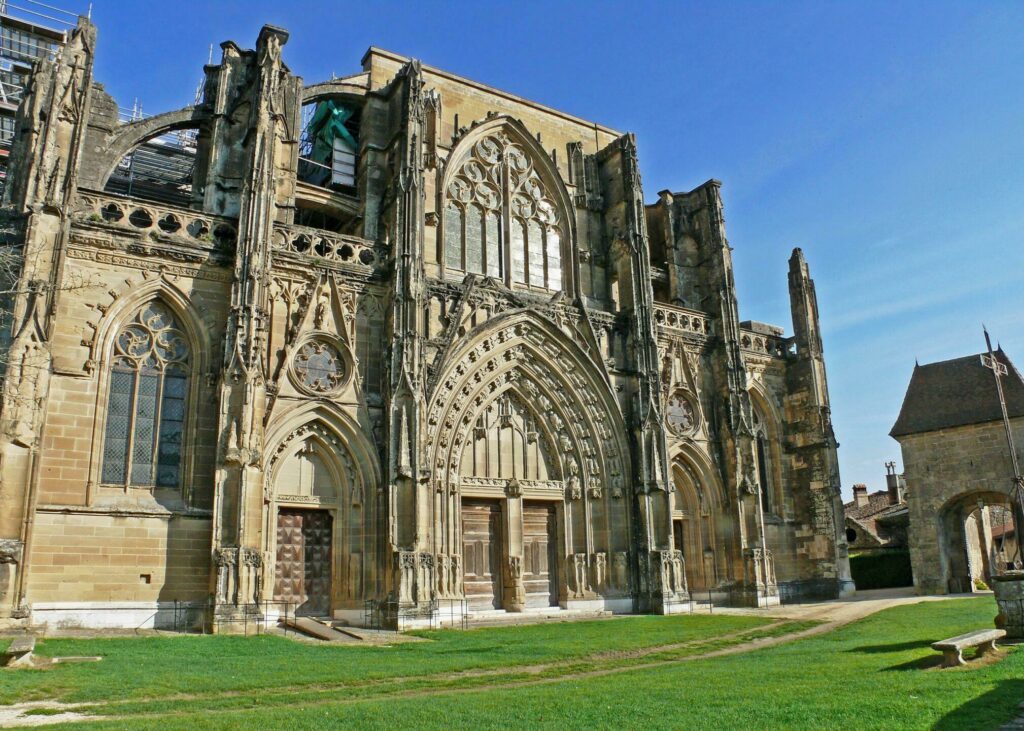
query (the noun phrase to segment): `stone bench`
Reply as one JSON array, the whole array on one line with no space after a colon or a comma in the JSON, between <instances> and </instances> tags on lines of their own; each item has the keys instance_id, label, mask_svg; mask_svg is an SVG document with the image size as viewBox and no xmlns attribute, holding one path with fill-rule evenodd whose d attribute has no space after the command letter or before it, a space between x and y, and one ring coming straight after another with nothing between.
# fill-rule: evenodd
<instances>
[{"instance_id":1,"label":"stone bench","mask_svg":"<svg viewBox=\"0 0 1024 731\"><path fill-rule=\"evenodd\" d=\"M32 661L32 655L35 645L35 637L31 636L19 636L12 640L5 654L6 658L5 665L8 666L29 665Z\"/></svg>"},{"instance_id":2,"label":"stone bench","mask_svg":"<svg viewBox=\"0 0 1024 731\"><path fill-rule=\"evenodd\" d=\"M932 648L943 653L944 657L943 667L954 667L966 664L962 655L962 650L974 647L978 648L977 656L981 656L995 649L996 640L1003 638L1006 634L1005 630L999 629L989 629L976 631L933 643Z\"/></svg>"}]
</instances>

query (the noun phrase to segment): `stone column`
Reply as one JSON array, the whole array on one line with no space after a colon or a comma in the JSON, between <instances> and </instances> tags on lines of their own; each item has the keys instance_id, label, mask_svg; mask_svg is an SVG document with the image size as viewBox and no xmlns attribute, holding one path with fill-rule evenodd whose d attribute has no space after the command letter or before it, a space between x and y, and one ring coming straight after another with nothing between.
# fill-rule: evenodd
<instances>
[{"instance_id":1,"label":"stone column","mask_svg":"<svg viewBox=\"0 0 1024 731\"><path fill-rule=\"evenodd\" d=\"M523 578L523 512L522 489L517 480L513 478L506 487L506 499L503 506L502 517L504 522L503 561L502 569L503 573L503 590L502 605L509 612L521 612L525 608L526 600Z\"/></svg>"}]
</instances>

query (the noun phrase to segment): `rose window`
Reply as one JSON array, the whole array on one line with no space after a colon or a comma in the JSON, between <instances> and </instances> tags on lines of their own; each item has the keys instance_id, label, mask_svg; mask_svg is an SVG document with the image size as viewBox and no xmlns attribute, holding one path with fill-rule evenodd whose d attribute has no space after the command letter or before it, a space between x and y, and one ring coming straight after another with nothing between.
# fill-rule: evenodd
<instances>
[{"instance_id":1,"label":"rose window","mask_svg":"<svg viewBox=\"0 0 1024 731\"><path fill-rule=\"evenodd\" d=\"M677 433L688 433L694 428L696 421L693 407L689 399L684 396L678 394L671 397L668 402L666 412L667 422L670 429Z\"/></svg>"},{"instance_id":2,"label":"rose window","mask_svg":"<svg viewBox=\"0 0 1024 731\"><path fill-rule=\"evenodd\" d=\"M320 393L326 393L334 390L341 385L345 375L345 371L341 356L337 349L329 343L318 341L309 341L302 346L295 358L294 368L302 385L309 390Z\"/></svg>"}]
</instances>

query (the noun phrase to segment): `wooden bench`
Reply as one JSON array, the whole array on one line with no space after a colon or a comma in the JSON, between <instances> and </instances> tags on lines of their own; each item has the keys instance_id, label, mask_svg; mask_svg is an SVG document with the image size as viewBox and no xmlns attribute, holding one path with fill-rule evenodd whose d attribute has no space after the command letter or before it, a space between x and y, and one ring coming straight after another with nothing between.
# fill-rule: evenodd
<instances>
[{"instance_id":1,"label":"wooden bench","mask_svg":"<svg viewBox=\"0 0 1024 731\"><path fill-rule=\"evenodd\" d=\"M943 653L944 657L943 667L952 667L961 666L966 664L961 652L966 648L978 647L977 656L982 656L995 649L995 644L997 640L1006 636L1005 630L999 629L988 629L973 632L933 643L932 648Z\"/></svg>"},{"instance_id":2,"label":"wooden bench","mask_svg":"<svg viewBox=\"0 0 1024 731\"><path fill-rule=\"evenodd\" d=\"M6 651L6 659L5 666L9 666L30 665L32 661L32 655L35 645L35 637L31 636L19 636L12 641Z\"/></svg>"}]
</instances>

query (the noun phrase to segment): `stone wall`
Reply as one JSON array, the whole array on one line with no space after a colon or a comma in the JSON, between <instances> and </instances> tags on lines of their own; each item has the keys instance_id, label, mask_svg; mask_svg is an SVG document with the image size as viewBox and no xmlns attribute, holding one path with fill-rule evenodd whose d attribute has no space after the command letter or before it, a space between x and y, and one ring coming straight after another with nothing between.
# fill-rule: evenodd
<instances>
[{"instance_id":1,"label":"stone wall","mask_svg":"<svg viewBox=\"0 0 1024 731\"><path fill-rule=\"evenodd\" d=\"M963 522L981 500L989 504L1007 501L1013 475L1002 421L972 425L900 437L907 488L909 519L908 537L915 583L921 594L972 590L963 541ZM1015 440L1019 445L1024 437L1024 418L1012 421Z\"/></svg>"},{"instance_id":2,"label":"stone wall","mask_svg":"<svg viewBox=\"0 0 1024 731\"><path fill-rule=\"evenodd\" d=\"M129 621L153 626L152 615L159 609L167 610L175 601L202 605L209 596L211 524L209 516L191 516L125 511L121 514L99 511L50 510L44 507L36 512L33 547L29 556L30 574L28 591L33 603L33 623L67 626L130 626Z\"/></svg>"}]
</instances>

